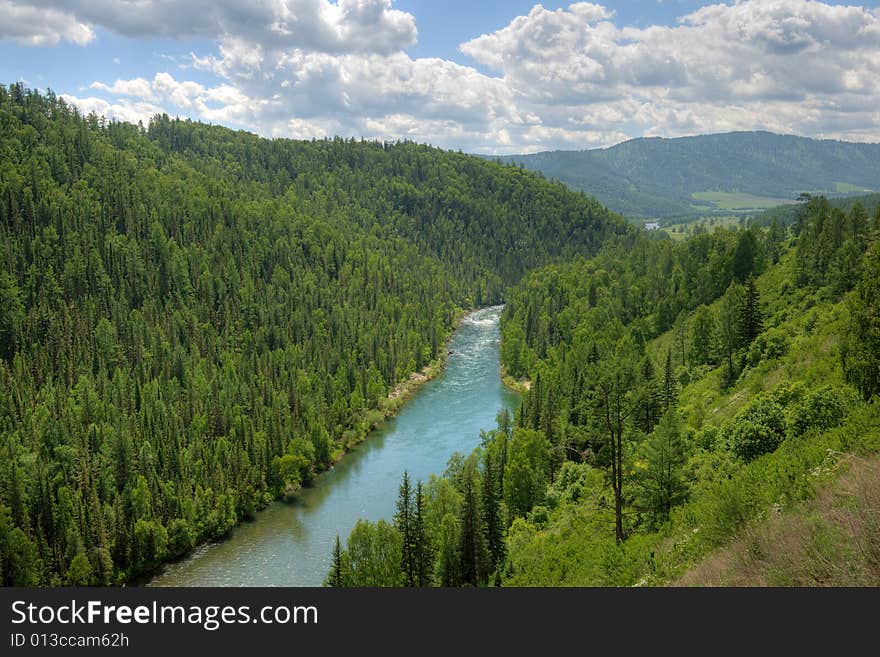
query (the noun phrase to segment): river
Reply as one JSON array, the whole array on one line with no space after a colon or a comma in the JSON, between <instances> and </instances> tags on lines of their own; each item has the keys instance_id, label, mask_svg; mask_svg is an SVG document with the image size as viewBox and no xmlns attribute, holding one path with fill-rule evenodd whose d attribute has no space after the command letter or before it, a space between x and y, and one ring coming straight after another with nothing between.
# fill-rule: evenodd
<instances>
[{"instance_id":1,"label":"river","mask_svg":"<svg viewBox=\"0 0 880 657\"><path fill-rule=\"evenodd\" d=\"M331 470L319 476L309 487L302 489L292 501L274 503L254 519L235 528L227 540L200 547L187 559L167 566L148 586L320 586L329 568L331 552L337 532L344 542L358 518L391 520L403 470L408 470L412 480L426 480L432 474L442 473L450 456L456 452L468 453L479 444L480 429L493 429L497 412L504 406L514 411L519 396L502 386L499 373L499 307L478 310L465 318L448 344L452 352L445 371L420 389L395 416L374 431Z\"/></svg>"}]
</instances>

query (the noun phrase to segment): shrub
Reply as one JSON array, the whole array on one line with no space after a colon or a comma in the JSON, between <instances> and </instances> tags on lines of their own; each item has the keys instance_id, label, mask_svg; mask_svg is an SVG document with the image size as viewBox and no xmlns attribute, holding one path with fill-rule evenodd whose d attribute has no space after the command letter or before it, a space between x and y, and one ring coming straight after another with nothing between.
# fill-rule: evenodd
<instances>
[{"instance_id":1,"label":"shrub","mask_svg":"<svg viewBox=\"0 0 880 657\"><path fill-rule=\"evenodd\" d=\"M790 348L790 342L786 333L778 329L774 328L767 331L763 337L765 345L764 348L764 358L768 360L781 358L787 354Z\"/></svg>"},{"instance_id":2,"label":"shrub","mask_svg":"<svg viewBox=\"0 0 880 657\"><path fill-rule=\"evenodd\" d=\"M813 429L822 430L839 426L856 400L855 394L848 388L843 388L832 386L826 386L807 394L795 405L788 410L787 417L788 436L800 436Z\"/></svg>"},{"instance_id":3,"label":"shrub","mask_svg":"<svg viewBox=\"0 0 880 657\"><path fill-rule=\"evenodd\" d=\"M785 418L783 408L772 396L761 395L737 415L732 424L728 425L726 433L730 447L739 458L746 462L751 461L763 454L775 451L785 436Z\"/></svg>"}]
</instances>

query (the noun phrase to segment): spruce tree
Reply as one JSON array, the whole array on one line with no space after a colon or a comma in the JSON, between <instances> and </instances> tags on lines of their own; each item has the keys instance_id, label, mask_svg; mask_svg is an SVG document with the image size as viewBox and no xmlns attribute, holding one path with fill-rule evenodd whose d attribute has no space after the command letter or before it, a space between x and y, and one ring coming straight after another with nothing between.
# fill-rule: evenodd
<instances>
[{"instance_id":1,"label":"spruce tree","mask_svg":"<svg viewBox=\"0 0 880 657\"><path fill-rule=\"evenodd\" d=\"M342 550L340 538L338 534L336 536L332 559L332 563L327 582L327 586L337 588L341 588L345 587L345 582L346 578L345 573L344 554Z\"/></svg>"},{"instance_id":2,"label":"spruce tree","mask_svg":"<svg viewBox=\"0 0 880 657\"><path fill-rule=\"evenodd\" d=\"M671 509L685 498L687 487L684 474L684 467L686 456L680 421L677 413L673 410L664 414L654 432L647 439L641 450L642 458L648 466L640 473L637 482L641 506L647 511L653 526L658 526L668 519Z\"/></svg>"},{"instance_id":3,"label":"spruce tree","mask_svg":"<svg viewBox=\"0 0 880 657\"><path fill-rule=\"evenodd\" d=\"M483 508L483 523L485 528L486 540L489 556L489 564L488 568L490 572L496 570L503 561L505 551L503 522L501 515L499 487L495 473L497 468L491 455L487 450L484 457L482 496Z\"/></svg>"},{"instance_id":4,"label":"spruce tree","mask_svg":"<svg viewBox=\"0 0 880 657\"><path fill-rule=\"evenodd\" d=\"M696 365L704 365L712 362L716 332L716 321L711 311L706 305L701 305L695 313L691 323L691 360Z\"/></svg>"},{"instance_id":5,"label":"spruce tree","mask_svg":"<svg viewBox=\"0 0 880 657\"><path fill-rule=\"evenodd\" d=\"M677 395L676 384L673 371L672 362L671 349L667 354L664 372L664 377L662 387L662 399L663 413L667 412L676 405L677 399Z\"/></svg>"},{"instance_id":6,"label":"spruce tree","mask_svg":"<svg viewBox=\"0 0 880 657\"><path fill-rule=\"evenodd\" d=\"M459 546L458 551L461 580L462 584L469 584L475 586L485 584L488 575L486 550L476 481L477 473L473 463L469 463L463 477L462 486L462 503L459 519Z\"/></svg>"},{"instance_id":7,"label":"spruce tree","mask_svg":"<svg viewBox=\"0 0 880 657\"><path fill-rule=\"evenodd\" d=\"M748 347L763 330L763 320L760 308L760 299L753 277L749 277L746 283L744 291L741 301L741 307L739 323L739 332L740 346L744 347Z\"/></svg>"},{"instance_id":8,"label":"spruce tree","mask_svg":"<svg viewBox=\"0 0 880 657\"><path fill-rule=\"evenodd\" d=\"M397 504L397 510L394 518L396 527L402 538L401 551L401 568L406 586L411 587L415 586L417 582L415 552L415 544L412 523L412 491L407 470L402 477Z\"/></svg>"},{"instance_id":9,"label":"spruce tree","mask_svg":"<svg viewBox=\"0 0 880 657\"><path fill-rule=\"evenodd\" d=\"M433 561L433 551L429 537L426 530L425 521L425 500L422 482L418 480L415 494L412 518L412 531L415 567L415 586L424 587L430 586Z\"/></svg>"},{"instance_id":10,"label":"spruce tree","mask_svg":"<svg viewBox=\"0 0 880 657\"><path fill-rule=\"evenodd\" d=\"M641 411L639 421L642 431L647 434L651 432L657 420L658 402L658 392L655 379L655 372L653 363L650 357L646 356L642 363L641 369L642 381L644 392Z\"/></svg>"}]
</instances>

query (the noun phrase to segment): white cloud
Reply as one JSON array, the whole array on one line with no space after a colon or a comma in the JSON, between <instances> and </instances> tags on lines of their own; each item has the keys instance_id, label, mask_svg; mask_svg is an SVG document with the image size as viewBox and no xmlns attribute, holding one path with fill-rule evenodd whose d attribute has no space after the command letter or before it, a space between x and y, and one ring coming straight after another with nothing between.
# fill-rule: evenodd
<instances>
[{"instance_id":1,"label":"white cloud","mask_svg":"<svg viewBox=\"0 0 880 657\"><path fill-rule=\"evenodd\" d=\"M503 28L461 44L460 51L492 72L489 76L472 67L437 58L412 58L402 50L417 38L413 16L393 9L389 0L216 0L209 2L74 0L65 4L75 21L131 35L202 36L216 40L217 52L193 54L188 65L217 77L213 86L158 72L153 78L94 83L93 90L120 99L114 112L131 111L139 103L276 136L310 137L325 134L410 139L481 152L514 152L609 145L633 136L664 136L751 129L880 141L880 11L805 0L749 0L705 6L669 26L630 27L618 24L615 14L599 4L577 3L553 12L538 5ZM18 5L48 4L42 0L16 0Z\"/></svg>"},{"instance_id":2,"label":"white cloud","mask_svg":"<svg viewBox=\"0 0 880 657\"><path fill-rule=\"evenodd\" d=\"M146 125L152 116L163 112L162 108L147 102L124 99L112 103L98 97L80 97L68 94L62 94L58 95L68 103L74 105L86 114L93 113L110 119L135 123L141 121Z\"/></svg>"},{"instance_id":3,"label":"white cloud","mask_svg":"<svg viewBox=\"0 0 880 657\"><path fill-rule=\"evenodd\" d=\"M63 40L83 46L94 40L95 34L89 25L79 21L68 13L50 8L42 9L26 4L21 4L8 0L0 0L0 38L11 38L24 45L39 46L54 46Z\"/></svg>"},{"instance_id":4,"label":"white cloud","mask_svg":"<svg viewBox=\"0 0 880 657\"><path fill-rule=\"evenodd\" d=\"M160 37L181 38L196 37L219 39L233 35L251 42L279 48L294 46L329 52L394 52L415 42L417 33L413 15L391 8L391 0L219 0L67 0L61 3L56 0L4 0L5 4L19 11L53 12L88 25L99 26L127 37Z\"/></svg>"}]
</instances>

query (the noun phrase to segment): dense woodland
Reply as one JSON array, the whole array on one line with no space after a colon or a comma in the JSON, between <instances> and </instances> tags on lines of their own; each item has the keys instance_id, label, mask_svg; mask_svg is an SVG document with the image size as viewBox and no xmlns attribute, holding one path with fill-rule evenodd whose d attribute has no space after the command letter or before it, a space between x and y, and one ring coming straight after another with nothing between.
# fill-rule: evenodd
<instances>
[{"instance_id":1,"label":"dense woodland","mask_svg":"<svg viewBox=\"0 0 880 657\"><path fill-rule=\"evenodd\" d=\"M502 360L510 377L529 382L517 417L503 416L472 455L452 457L447 472L424 485L403 480L394 524L361 522L344 545L338 542L327 584L336 586L563 585L626 585L674 582L718 547L727 545L756 522L809 501L854 460L863 465L880 450L880 248L880 209L872 216L857 202L846 212L821 197L804 197L792 225L701 231L683 243L632 234L611 238L599 254L531 272L510 292L502 319ZM770 538L759 557L762 584L877 584L880 580L880 532L870 484L858 489L832 520L812 517L794 533L799 544L777 547ZM399 556L397 568L377 568L379 557Z\"/></svg>"},{"instance_id":2,"label":"dense woodland","mask_svg":"<svg viewBox=\"0 0 880 657\"><path fill-rule=\"evenodd\" d=\"M147 128L83 115L50 93L40 94L18 84L0 88L0 580L5 585L111 584L129 582L208 539L218 537L276 497L290 493L336 459L390 411L385 395L397 384L439 356L461 310L503 300L506 289L531 268L597 251L606 239L632 230L593 200L519 169L409 143L266 140L245 133L157 115Z\"/></svg>"}]
</instances>

